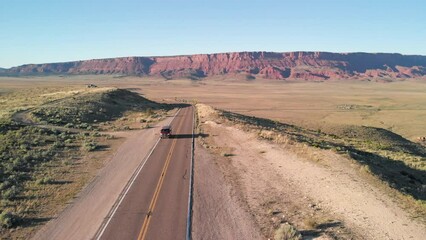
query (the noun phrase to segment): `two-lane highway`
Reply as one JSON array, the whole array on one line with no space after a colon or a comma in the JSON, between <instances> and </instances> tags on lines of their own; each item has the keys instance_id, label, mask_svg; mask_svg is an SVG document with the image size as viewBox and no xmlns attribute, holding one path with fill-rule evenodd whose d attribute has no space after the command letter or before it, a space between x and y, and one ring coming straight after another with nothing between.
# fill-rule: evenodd
<instances>
[{"instance_id":1,"label":"two-lane highway","mask_svg":"<svg viewBox=\"0 0 426 240\"><path fill-rule=\"evenodd\" d=\"M191 149L193 124L193 107L187 107L180 110L172 122L172 137L161 139L143 165L139 173L130 183L128 189L125 189L125 195L118 202L117 206L112 209L111 214L105 221L95 238L100 239L185 239L187 223L190 176Z\"/></svg>"}]
</instances>

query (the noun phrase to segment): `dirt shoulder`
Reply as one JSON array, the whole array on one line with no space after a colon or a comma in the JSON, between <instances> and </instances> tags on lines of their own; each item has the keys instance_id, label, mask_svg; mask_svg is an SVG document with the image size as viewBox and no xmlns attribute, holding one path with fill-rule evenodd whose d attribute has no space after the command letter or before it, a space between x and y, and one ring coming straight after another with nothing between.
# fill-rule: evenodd
<instances>
[{"instance_id":1,"label":"dirt shoulder","mask_svg":"<svg viewBox=\"0 0 426 240\"><path fill-rule=\"evenodd\" d=\"M200 113L202 131L209 136L202 140L206 150L205 155L213 154L221 158L213 163L222 173L224 179L231 186L240 204L265 238L273 238L276 230L284 223L288 223L296 227L305 238L342 239L421 239L426 235L426 229L424 225L410 218L409 214L405 211L381 189L371 184L361 173L358 166L354 164L349 160L331 151L316 150L304 155L296 154L292 149L282 145L259 139L255 133L246 132L234 126L225 124L216 119L211 109L205 108ZM254 225L241 223L240 228L250 228ZM207 188L214 189L214 182ZM232 205L222 207L232 209ZM309 156L317 160L312 161Z\"/></svg>"},{"instance_id":2,"label":"dirt shoulder","mask_svg":"<svg viewBox=\"0 0 426 240\"><path fill-rule=\"evenodd\" d=\"M132 131L120 136L127 138L109 159L107 164L85 188L80 193L70 205L56 217L37 232L33 239L91 239L95 234L101 224L130 178L137 167L145 158L159 137L158 128L172 119L168 118L152 128L138 131Z\"/></svg>"},{"instance_id":3,"label":"dirt shoulder","mask_svg":"<svg viewBox=\"0 0 426 240\"><path fill-rule=\"evenodd\" d=\"M225 178L223 170L218 163L218 159L207 151L203 146L197 144L195 150L195 157L196 161L194 165L194 194L193 217L193 239L261 239L261 234L258 227L248 212L244 208L232 186Z\"/></svg>"}]
</instances>

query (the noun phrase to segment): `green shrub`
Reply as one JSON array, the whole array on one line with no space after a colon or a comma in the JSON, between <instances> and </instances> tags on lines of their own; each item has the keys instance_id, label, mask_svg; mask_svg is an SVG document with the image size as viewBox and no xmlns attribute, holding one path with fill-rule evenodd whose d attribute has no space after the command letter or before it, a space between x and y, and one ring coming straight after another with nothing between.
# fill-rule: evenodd
<instances>
[{"instance_id":1,"label":"green shrub","mask_svg":"<svg viewBox=\"0 0 426 240\"><path fill-rule=\"evenodd\" d=\"M10 212L2 212L0 215L0 222L1 228L11 228L16 221L16 216L15 216Z\"/></svg>"},{"instance_id":2,"label":"green shrub","mask_svg":"<svg viewBox=\"0 0 426 240\"><path fill-rule=\"evenodd\" d=\"M29 180L34 170L44 165L42 164L48 162L60 156L65 149L65 144L75 139L74 134L57 130L44 129L31 126L17 126L11 123L9 126L3 125L3 132L0 132L0 199L7 201L12 201L23 192L25 182ZM45 178L37 181L38 184L45 184L50 183L53 179ZM96 148L96 146L90 145L90 148Z\"/></svg>"},{"instance_id":3,"label":"green shrub","mask_svg":"<svg viewBox=\"0 0 426 240\"><path fill-rule=\"evenodd\" d=\"M53 149L63 148L65 146L63 142L59 141L57 141L53 143L52 146Z\"/></svg>"},{"instance_id":4,"label":"green shrub","mask_svg":"<svg viewBox=\"0 0 426 240\"><path fill-rule=\"evenodd\" d=\"M94 137L98 137L102 135L97 131L93 132L91 135Z\"/></svg>"},{"instance_id":5,"label":"green shrub","mask_svg":"<svg viewBox=\"0 0 426 240\"><path fill-rule=\"evenodd\" d=\"M291 225L287 223L283 224L281 224L281 226L275 231L274 238L276 240L301 240L302 238L301 234Z\"/></svg>"},{"instance_id":6,"label":"green shrub","mask_svg":"<svg viewBox=\"0 0 426 240\"><path fill-rule=\"evenodd\" d=\"M92 141L88 142L90 141L85 141L82 146L83 150L88 151L93 151L97 149L98 147L98 145L94 142Z\"/></svg>"},{"instance_id":7,"label":"green shrub","mask_svg":"<svg viewBox=\"0 0 426 240\"><path fill-rule=\"evenodd\" d=\"M11 185L10 181L6 180L0 183L0 190L4 190L10 187Z\"/></svg>"},{"instance_id":8,"label":"green shrub","mask_svg":"<svg viewBox=\"0 0 426 240\"><path fill-rule=\"evenodd\" d=\"M108 139L106 140L113 139L117 138L113 135L106 135L106 139Z\"/></svg>"},{"instance_id":9,"label":"green shrub","mask_svg":"<svg viewBox=\"0 0 426 240\"><path fill-rule=\"evenodd\" d=\"M7 200L11 200L15 198L19 193L19 189L14 185L12 186L11 187L7 189L2 191L1 193L2 199Z\"/></svg>"},{"instance_id":10,"label":"green shrub","mask_svg":"<svg viewBox=\"0 0 426 240\"><path fill-rule=\"evenodd\" d=\"M39 185L50 184L54 182L53 178L49 177L43 177L41 178L36 180L36 184Z\"/></svg>"}]
</instances>

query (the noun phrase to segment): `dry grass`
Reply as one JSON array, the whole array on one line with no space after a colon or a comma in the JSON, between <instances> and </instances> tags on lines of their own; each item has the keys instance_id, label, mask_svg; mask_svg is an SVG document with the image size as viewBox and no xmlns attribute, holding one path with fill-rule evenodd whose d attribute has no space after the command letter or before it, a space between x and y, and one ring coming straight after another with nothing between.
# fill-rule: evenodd
<instances>
[{"instance_id":1,"label":"dry grass","mask_svg":"<svg viewBox=\"0 0 426 240\"><path fill-rule=\"evenodd\" d=\"M25 110L53 101L67 97L73 96L85 90L80 87L36 87L34 88L30 88L15 90L17 89L5 89L4 93L0 95L0 104L3 106L0 110L0 118L6 118L11 117L12 114L18 111Z\"/></svg>"},{"instance_id":2,"label":"dry grass","mask_svg":"<svg viewBox=\"0 0 426 240\"><path fill-rule=\"evenodd\" d=\"M304 219L303 223L305 227L306 228L312 230L312 229L316 229L319 224L318 224L317 220L311 217L308 217Z\"/></svg>"},{"instance_id":3,"label":"dry grass","mask_svg":"<svg viewBox=\"0 0 426 240\"><path fill-rule=\"evenodd\" d=\"M298 240L302 239L302 237L300 233L291 225L287 223L283 223L285 224L281 224L279 228L276 231L274 235L274 239L277 240Z\"/></svg>"}]
</instances>

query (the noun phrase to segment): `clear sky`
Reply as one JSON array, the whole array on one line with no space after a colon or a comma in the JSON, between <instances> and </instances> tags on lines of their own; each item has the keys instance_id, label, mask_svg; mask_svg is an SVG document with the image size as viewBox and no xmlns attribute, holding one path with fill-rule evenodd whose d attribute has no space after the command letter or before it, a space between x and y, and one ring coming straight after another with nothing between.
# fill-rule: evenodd
<instances>
[{"instance_id":1,"label":"clear sky","mask_svg":"<svg viewBox=\"0 0 426 240\"><path fill-rule=\"evenodd\" d=\"M9 67L29 63L42 63L126 56L153 56L240 51L274 51L278 52L295 51L366 52L383 52L426 55L426 0L420 0L261 0L213 0L209 1L197 0L151 0L147 1L141 0L0 0L0 67Z\"/></svg>"}]
</instances>

